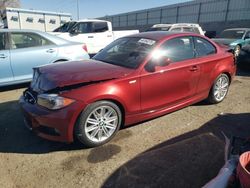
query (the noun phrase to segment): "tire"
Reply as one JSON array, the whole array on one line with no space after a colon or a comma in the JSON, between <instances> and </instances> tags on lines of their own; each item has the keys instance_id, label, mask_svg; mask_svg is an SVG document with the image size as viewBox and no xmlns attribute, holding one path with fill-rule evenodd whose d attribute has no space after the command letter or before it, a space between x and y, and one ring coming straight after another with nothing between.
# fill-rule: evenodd
<instances>
[{"instance_id":1,"label":"tire","mask_svg":"<svg viewBox=\"0 0 250 188\"><path fill-rule=\"evenodd\" d=\"M214 104L216 104L222 102L225 98L228 92L230 83L229 77L225 74L220 74L216 79L210 91L208 98L209 103Z\"/></svg>"},{"instance_id":2,"label":"tire","mask_svg":"<svg viewBox=\"0 0 250 188\"><path fill-rule=\"evenodd\" d=\"M236 45L234 49L234 55L236 58L240 55L241 51L241 46L240 45Z\"/></svg>"},{"instance_id":3,"label":"tire","mask_svg":"<svg viewBox=\"0 0 250 188\"><path fill-rule=\"evenodd\" d=\"M122 115L121 111L117 105L112 102L108 101L98 101L87 106L86 108L81 114L79 118L75 128L75 134L78 140L83 144L88 147L94 147L102 145L110 141L115 135L120 128L122 120Z\"/></svg>"}]
</instances>

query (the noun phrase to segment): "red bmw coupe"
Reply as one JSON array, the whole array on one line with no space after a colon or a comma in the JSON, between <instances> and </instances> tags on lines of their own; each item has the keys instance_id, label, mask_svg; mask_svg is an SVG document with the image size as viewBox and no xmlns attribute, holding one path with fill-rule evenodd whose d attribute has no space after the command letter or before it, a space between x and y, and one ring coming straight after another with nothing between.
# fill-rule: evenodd
<instances>
[{"instance_id":1,"label":"red bmw coupe","mask_svg":"<svg viewBox=\"0 0 250 188\"><path fill-rule=\"evenodd\" d=\"M196 34L188 33L158 32L146 32L118 39L106 47L90 60L69 63L65 62L34 68L33 80L30 86L23 94L20 99L20 103L26 125L40 136L47 139L65 142L73 142L75 137L87 147L93 147L101 145L112 139L121 126L127 126L171 112L200 101L206 99L211 103L220 103L226 96L231 82L235 74L236 68L233 55L226 50L207 38Z\"/></svg>"}]
</instances>

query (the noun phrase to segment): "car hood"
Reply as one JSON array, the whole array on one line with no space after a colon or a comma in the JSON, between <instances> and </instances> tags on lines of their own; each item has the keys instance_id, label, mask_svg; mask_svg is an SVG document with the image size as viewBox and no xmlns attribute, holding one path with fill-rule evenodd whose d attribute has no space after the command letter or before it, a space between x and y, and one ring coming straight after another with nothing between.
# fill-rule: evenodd
<instances>
[{"instance_id":1,"label":"car hood","mask_svg":"<svg viewBox=\"0 0 250 188\"><path fill-rule=\"evenodd\" d=\"M236 41L237 41L237 39L233 39L219 38L215 38L211 40L215 41L214 42L225 45L229 46L230 44Z\"/></svg>"},{"instance_id":2,"label":"car hood","mask_svg":"<svg viewBox=\"0 0 250 188\"><path fill-rule=\"evenodd\" d=\"M78 86L78 87L94 83L97 83L127 76L129 74L134 70L106 63L100 61L92 60L87 60L83 61L73 61L58 63L53 64L34 68L34 76L33 80L31 84L32 89L37 92L40 93L69 86Z\"/></svg>"}]
</instances>

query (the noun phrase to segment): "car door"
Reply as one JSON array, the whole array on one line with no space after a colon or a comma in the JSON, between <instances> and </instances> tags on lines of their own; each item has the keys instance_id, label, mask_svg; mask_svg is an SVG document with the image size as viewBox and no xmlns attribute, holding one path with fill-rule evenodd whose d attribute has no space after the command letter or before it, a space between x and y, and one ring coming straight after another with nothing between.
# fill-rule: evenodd
<instances>
[{"instance_id":1,"label":"car door","mask_svg":"<svg viewBox=\"0 0 250 188\"><path fill-rule=\"evenodd\" d=\"M8 36L7 32L1 32L0 35L0 85L4 85L9 82L13 81L14 79L10 63L10 52L8 46Z\"/></svg>"},{"instance_id":2,"label":"car door","mask_svg":"<svg viewBox=\"0 0 250 188\"><path fill-rule=\"evenodd\" d=\"M167 58L171 63L166 66L155 66L154 70L147 69L148 65L155 62L152 60L150 60L143 70L141 74L141 107L143 111L147 111L157 109L168 106L170 107L176 105L176 104L189 99L195 95L196 91L197 84L200 76L200 66L198 61L194 61L194 47L192 37L179 37L177 38L171 39L165 42L160 48L161 53L155 53L158 54L164 54L166 60Z\"/></svg>"},{"instance_id":3,"label":"car door","mask_svg":"<svg viewBox=\"0 0 250 188\"><path fill-rule=\"evenodd\" d=\"M69 32L70 33L64 33L59 36L68 40L76 42L85 43L87 46L88 53L92 54L93 53L95 52L95 37L93 32L92 31L92 22L80 22L76 24L75 25ZM98 42L100 42L99 40Z\"/></svg>"},{"instance_id":4,"label":"car door","mask_svg":"<svg viewBox=\"0 0 250 188\"><path fill-rule=\"evenodd\" d=\"M85 43L87 45L88 53L90 54L94 54L98 52L111 42L113 41L113 36L112 31L109 30L108 23L106 22L79 22L74 26L70 32L69 36L68 37L70 38L65 37L63 37L72 41L81 42Z\"/></svg>"},{"instance_id":5,"label":"car door","mask_svg":"<svg viewBox=\"0 0 250 188\"><path fill-rule=\"evenodd\" d=\"M249 45L250 43L250 31L247 31L244 38L246 46L247 45Z\"/></svg>"},{"instance_id":6,"label":"car door","mask_svg":"<svg viewBox=\"0 0 250 188\"><path fill-rule=\"evenodd\" d=\"M93 34L93 36L95 40L94 45L94 50L96 54L98 52L105 47L113 41L113 34L111 30L110 30L108 26L108 22L93 22L92 28L94 36Z\"/></svg>"},{"instance_id":7,"label":"car door","mask_svg":"<svg viewBox=\"0 0 250 188\"><path fill-rule=\"evenodd\" d=\"M38 66L50 63L56 56L58 51L57 47L54 43L43 37L35 33L29 32L12 32L10 36L11 50L10 49L11 60L11 64L15 80L31 80L33 71L32 68Z\"/></svg>"},{"instance_id":8,"label":"car door","mask_svg":"<svg viewBox=\"0 0 250 188\"><path fill-rule=\"evenodd\" d=\"M207 93L209 90L211 86L211 80L209 79L211 74L219 59L217 58L220 58L216 55L217 51L215 46L207 40L203 38L199 37L194 37L195 50L196 54L196 61L201 63L200 64L201 72L202 72L199 83L197 88L197 92L198 94Z\"/></svg>"}]
</instances>

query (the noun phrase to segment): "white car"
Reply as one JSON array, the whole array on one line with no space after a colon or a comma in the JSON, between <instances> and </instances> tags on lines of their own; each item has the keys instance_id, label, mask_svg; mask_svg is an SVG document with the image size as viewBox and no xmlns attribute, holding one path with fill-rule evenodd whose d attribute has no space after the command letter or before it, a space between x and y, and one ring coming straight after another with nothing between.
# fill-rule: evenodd
<instances>
[{"instance_id":1,"label":"white car","mask_svg":"<svg viewBox=\"0 0 250 188\"><path fill-rule=\"evenodd\" d=\"M133 34L139 33L139 30L129 30L113 31L112 28L112 23L108 21L103 20L91 19L83 19L83 20L67 22L65 25L61 26L61 28L58 28L53 32L50 33L53 34L64 39L71 40L69 41L81 42L85 43L87 45L87 49L89 54L95 54L97 53L106 46L115 40L122 37Z\"/></svg>"},{"instance_id":2,"label":"white car","mask_svg":"<svg viewBox=\"0 0 250 188\"><path fill-rule=\"evenodd\" d=\"M190 32L200 34L204 36L205 34L205 32L204 32L199 24L191 23L178 23L174 24L156 24L154 25L146 31L167 31L184 32Z\"/></svg>"}]
</instances>

